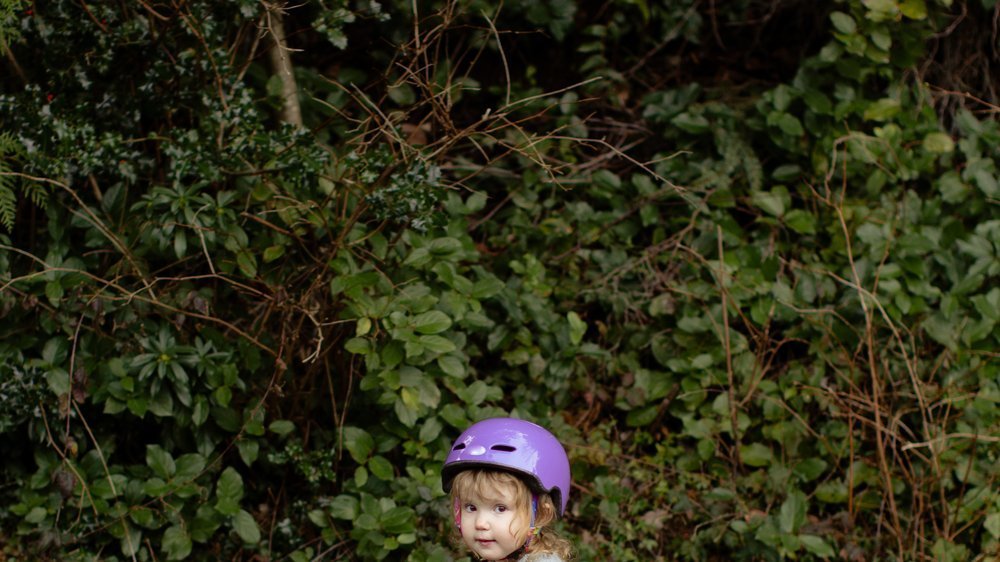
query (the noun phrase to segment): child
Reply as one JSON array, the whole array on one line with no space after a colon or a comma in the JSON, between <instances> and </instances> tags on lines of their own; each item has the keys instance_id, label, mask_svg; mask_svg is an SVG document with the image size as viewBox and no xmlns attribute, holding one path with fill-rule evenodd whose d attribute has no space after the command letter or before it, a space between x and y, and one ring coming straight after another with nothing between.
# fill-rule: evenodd
<instances>
[{"instance_id":1,"label":"child","mask_svg":"<svg viewBox=\"0 0 1000 562\"><path fill-rule=\"evenodd\" d=\"M443 489L451 494L456 527L462 541L479 559L494 561L541 562L568 562L572 554L569 542L553 534L547 527L559 516L564 515L570 488L570 468L565 450L551 433L534 423L510 418L496 418L482 421L470 426L455 442L442 470Z\"/></svg>"}]
</instances>

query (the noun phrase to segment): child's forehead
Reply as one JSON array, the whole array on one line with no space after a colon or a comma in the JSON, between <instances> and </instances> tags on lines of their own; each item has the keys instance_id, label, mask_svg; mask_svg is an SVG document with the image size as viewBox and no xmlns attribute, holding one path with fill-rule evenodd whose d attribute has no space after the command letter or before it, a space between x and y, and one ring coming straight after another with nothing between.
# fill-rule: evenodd
<instances>
[{"instance_id":1,"label":"child's forehead","mask_svg":"<svg viewBox=\"0 0 1000 562\"><path fill-rule=\"evenodd\" d=\"M480 488L468 490L466 494L470 500L501 501L511 501L515 499L517 490L513 483L499 482L492 482L488 483L484 483Z\"/></svg>"}]
</instances>

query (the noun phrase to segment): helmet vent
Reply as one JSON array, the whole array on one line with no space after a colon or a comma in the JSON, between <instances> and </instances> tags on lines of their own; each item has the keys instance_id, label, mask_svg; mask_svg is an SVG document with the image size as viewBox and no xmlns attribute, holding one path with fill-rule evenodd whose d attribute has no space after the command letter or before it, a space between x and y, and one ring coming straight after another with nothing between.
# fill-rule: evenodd
<instances>
[{"instance_id":1,"label":"helmet vent","mask_svg":"<svg viewBox=\"0 0 1000 562\"><path fill-rule=\"evenodd\" d=\"M508 452L515 452L516 448L508 445L495 445L491 447L491 450L497 451Z\"/></svg>"},{"instance_id":2,"label":"helmet vent","mask_svg":"<svg viewBox=\"0 0 1000 562\"><path fill-rule=\"evenodd\" d=\"M456 451L461 450L466 448L466 444L464 443L460 443L454 447L453 450Z\"/></svg>"}]
</instances>

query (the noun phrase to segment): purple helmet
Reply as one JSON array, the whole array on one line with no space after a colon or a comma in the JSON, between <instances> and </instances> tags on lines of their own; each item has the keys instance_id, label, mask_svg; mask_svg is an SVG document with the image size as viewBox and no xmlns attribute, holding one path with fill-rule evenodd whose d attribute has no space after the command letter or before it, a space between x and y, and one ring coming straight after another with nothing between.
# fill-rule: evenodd
<instances>
[{"instance_id":1,"label":"purple helmet","mask_svg":"<svg viewBox=\"0 0 1000 562\"><path fill-rule=\"evenodd\" d=\"M450 491L453 478L461 471L472 468L494 468L511 472L523 478L535 493L549 493L561 517L565 513L571 482L569 461L564 448L550 432L538 425L527 421L510 418L494 418L475 423L464 431L454 443L442 469L443 490Z\"/></svg>"}]
</instances>

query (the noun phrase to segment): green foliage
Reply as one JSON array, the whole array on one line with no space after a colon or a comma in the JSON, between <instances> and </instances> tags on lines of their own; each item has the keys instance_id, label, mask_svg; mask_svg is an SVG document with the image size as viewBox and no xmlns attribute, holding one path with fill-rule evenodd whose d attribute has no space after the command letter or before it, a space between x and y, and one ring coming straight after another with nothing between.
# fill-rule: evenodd
<instances>
[{"instance_id":1,"label":"green foliage","mask_svg":"<svg viewBox=\"0 0 1000 562\"><path fill-rule=\"evenodd\" d=\"M998 333L1000 225L996 218L999 123L978 101L913 79L953 36L961 9L989 22L989 2L844 0L818 12L810 3L743 0L727 3L615 1L604 4L470 1L439 7L379 2L289 4L285 19L305 127L279 122L283 77L266 64L272 20L261 3L200 1L137 8L56 0L28 11L3 3L10 69L0 97L0 336L0 450L17 452L0 460L0 543L14 555L33 560L462 560L448 545L451 529L439 471L451 440L471 422L500 414L544 422L568 446L575 482L569 516L558 524L585 560L967 559L1000 548Z\"/></svg>"}]
</instances>

